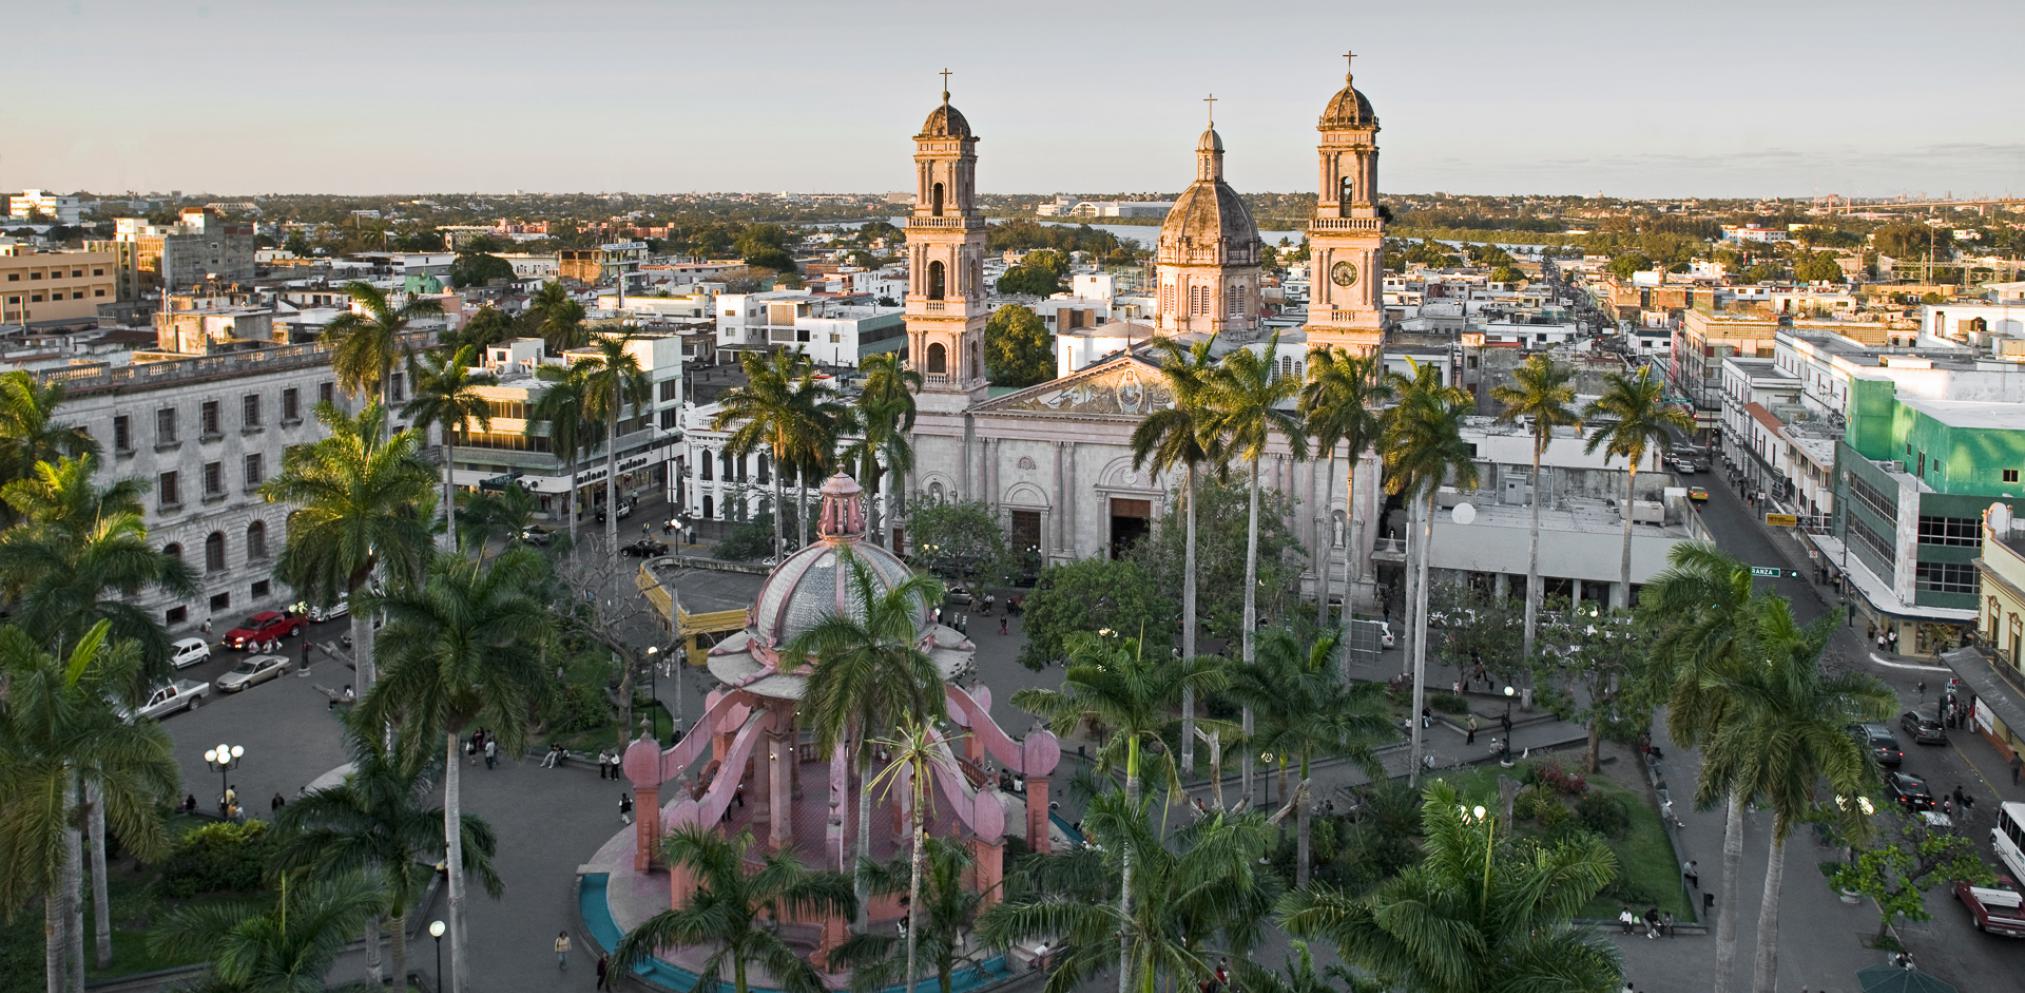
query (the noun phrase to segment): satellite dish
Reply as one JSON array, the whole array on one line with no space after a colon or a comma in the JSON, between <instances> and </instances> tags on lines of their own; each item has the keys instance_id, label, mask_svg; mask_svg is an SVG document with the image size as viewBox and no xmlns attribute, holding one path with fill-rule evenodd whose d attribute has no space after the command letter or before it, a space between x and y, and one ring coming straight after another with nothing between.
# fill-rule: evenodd
<instances>
[{"instance_id":1,"label":"satellite dish","mask_svg":"<svg viewBox=\"0 0 2025 993\"><path fill-rule=\"evenodd\" d=\"M1452 512L1452 517L1455 523L1466 526L1472 524L1478 514L1473 505L1467 502L1457 503Z\"/></svg>"}]
</instances>

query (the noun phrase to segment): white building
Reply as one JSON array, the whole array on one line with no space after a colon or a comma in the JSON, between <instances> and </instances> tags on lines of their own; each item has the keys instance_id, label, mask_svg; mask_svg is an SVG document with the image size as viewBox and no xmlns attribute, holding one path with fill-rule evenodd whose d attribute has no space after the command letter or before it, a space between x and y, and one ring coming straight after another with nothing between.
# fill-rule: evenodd
<instances>
[{"instance_id":1,"label":"white building","mask_svg":"<svg viewBox=\"0 0 2025 993\"><path fill-rule=\"evenodd\" d=\"M1871 347L1830 331L1795 328L1777 332L1773 359L1779 372L1801 382L1803 404L1811 411L1831 419L1846 417L1850 382L1854 378L1894 380L1900 397L1942 400L2025 401L2025 356L2002 360L1947 341L1933 341L1930 348Z\"/></svg>"},{"instance_id":2,"label":"white building","mask_svg":"<svg viewBox=\"0 0 2025 993\"><path fill-rule=\"evenodd\" d=\"M57 195L38 189L29 189L8 197L9 218L16 221L33 221L45 216L54 218L57 224L76 225L81 221L84 208L82 200L75 195Z\"/></svg>"}]
</instances>

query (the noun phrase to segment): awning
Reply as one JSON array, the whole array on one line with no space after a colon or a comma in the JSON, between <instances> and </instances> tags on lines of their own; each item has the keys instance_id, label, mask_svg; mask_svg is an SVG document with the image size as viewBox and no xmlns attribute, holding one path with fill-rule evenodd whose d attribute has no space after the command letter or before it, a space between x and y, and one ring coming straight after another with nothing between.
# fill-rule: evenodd
<instances>
[{"instance_id":1,"label":"awning","mask_svg":"<svg viewBox=\"0 0 2025 993\"><path fill-rule=\"evenodd\" d=\"M2025 691L1995 670L1995 663L1975 647L1967 647L1941 655L1942 660L1975 695L1979 706L1986 707L2015 734L2025 733Z\"/></svg>"}]
</instances>

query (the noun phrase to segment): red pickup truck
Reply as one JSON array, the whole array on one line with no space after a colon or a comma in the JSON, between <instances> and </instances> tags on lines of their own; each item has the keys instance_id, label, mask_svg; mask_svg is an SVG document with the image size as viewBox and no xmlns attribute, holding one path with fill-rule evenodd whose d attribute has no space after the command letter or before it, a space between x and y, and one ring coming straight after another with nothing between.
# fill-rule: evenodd
<instances>
[{"instance_id":1,"label":"red pickup truck","mask_svg":"<svg viewBox=\"0 0 2025 993\"><path fill-rule=\"evenodd\" d=\"M2009 877L1999 875L1991 886L1975 886L1965 881L1955 883L1955 895L1968 911L1977 930L2010 937L2025 937L2025 897L2021 897L2016 885Z\"/></svg>"},{"instance_id":2,"label":"red pickup truck","mask_svg":"<svg viewBox=\"0 0 2025 993\"><path fill-rule=\"evenodd\" d=\"M302 633L307 621L301 616L275 611L263 611L253 615L228 631L223 640L224 647L230 650L277 652L283 638L296 636Z\"/></svg>"}]
</instances>

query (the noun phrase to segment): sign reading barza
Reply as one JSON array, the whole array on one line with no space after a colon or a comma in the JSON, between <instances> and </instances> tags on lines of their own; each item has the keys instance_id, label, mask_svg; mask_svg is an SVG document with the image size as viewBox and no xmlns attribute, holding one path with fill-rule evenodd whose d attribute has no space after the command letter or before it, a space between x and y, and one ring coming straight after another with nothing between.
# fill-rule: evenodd
<instances>
[{"instance_id":1,"label":"sign reading barza","mask_svg":"<svg viewBox=\"0 0 2025 993\"><path fill-rule=\"evenodd\" d=\"M1797 515L1781 513L1765 513L1764 518L1765 524L1770 527L1776 527L1789 528L1798 526L1799 520Z\"/></svg>"},{"instance_id":2,"label":"sign reading barza","mask_svg":"<svg viewBox=\"0 0 2025 993\"><path fill-rule=\"evenodd\" d=\"M1781 567L1752 566L1751 571L1753 576L1761 578L1779 578L1784 571Z\"/></svg>"}]
</instances>

